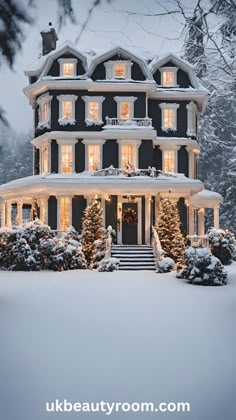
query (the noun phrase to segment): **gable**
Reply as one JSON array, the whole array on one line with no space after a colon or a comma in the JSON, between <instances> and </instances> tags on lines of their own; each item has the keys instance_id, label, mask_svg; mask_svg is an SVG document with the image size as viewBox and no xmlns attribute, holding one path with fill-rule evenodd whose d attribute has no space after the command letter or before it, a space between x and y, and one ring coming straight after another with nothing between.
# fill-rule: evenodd
<instances>
[{"instance_id":1,"label":"gable","mask_svg":"<svg viewBox=\"0 0 236 420\"><path fill-rule=\"evenodd\" d=\"M85 70L86 71L84 67L81 59L74 55L70 53L65 53L55 59L51 65L46 75L45 76L59 77L60 75L60 65L58 60L61 59L75 59L77 60L76 67L76 75L80 76L81 75L85 74Z\"/></svg>"}]
</instances>

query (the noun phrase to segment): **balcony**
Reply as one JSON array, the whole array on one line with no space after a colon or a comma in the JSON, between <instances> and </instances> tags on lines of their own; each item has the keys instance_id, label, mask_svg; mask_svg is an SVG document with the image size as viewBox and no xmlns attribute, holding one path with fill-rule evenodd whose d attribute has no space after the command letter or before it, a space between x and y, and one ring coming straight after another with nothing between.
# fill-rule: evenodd
<instances>
[{"instance_id":1,"label":"balcony","mask_svg":"<svg viewBox=\"0 0 236 420\"><path fill-rule=\"evenodd\" d=\"M123 119L119 118L114 118L106 117L106 125L102 128L105 129L145 129L150 128L148 129L153 129L152 124L152 119L148 117L140 118Z\"/></svg>"}]
</instances>

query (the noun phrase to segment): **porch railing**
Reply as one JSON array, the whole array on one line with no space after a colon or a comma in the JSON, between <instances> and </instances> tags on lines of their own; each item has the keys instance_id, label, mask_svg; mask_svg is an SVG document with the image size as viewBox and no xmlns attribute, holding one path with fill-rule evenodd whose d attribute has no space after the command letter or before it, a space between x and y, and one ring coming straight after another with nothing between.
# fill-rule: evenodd
<instances>
[{"instance_id":1,"label":"porch railing","mask_svg":"<svg viewBox=\"0 0 236 420\"><path fill-rule=\"evenodd\" d=\"M106 117L106 125L102 128L106 129L111 128L152 128L152 119L148 117L142 118L132 118L128 119L114 118Z\"/></svg>"},{"instance_id":2,"label":"porch railing","mask_svg":"<svg viewBox=\"0 0 236 420\"><path fill-rule=\"evenodd\" d=\"M188 235L187 237L192 248L193 247L209 247L209 241L207 236L206 235L202 236L194 235Z\"/></svg>"}]
</instances>

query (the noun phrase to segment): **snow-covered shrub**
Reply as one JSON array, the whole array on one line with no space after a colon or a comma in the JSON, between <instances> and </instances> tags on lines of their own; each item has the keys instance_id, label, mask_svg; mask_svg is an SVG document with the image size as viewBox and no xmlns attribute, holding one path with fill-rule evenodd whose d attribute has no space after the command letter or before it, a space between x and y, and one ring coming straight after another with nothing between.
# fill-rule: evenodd
<instances>
[{"instance_id":1,"label":"snow-covered shrub","mask_svg":"<svg viewBox=\"0 0 236 420\"><path fill-rule=\"evenodd\" d=\"M115 271L119 269L120 261L116 258L106 258L108 259L103 259L103 260L99 262L98 267L98 271L101 272L110 272Z\"/></svg>"},{"instance_id":2,"label":"snow-covered shrub","mask_svg":"<svg viewBox=\"0 0 236 420\"><path fill-rule=\"evenodd\" d=\"M38 271L41 267L40 262L38 257L38 253L36 250L32 250L24 238L20 238L14 243L9 251L9 260L12 263L5 268L11 271Z\"/></svg>"},{"instance_id":3,"label":"snow-covered shrub","mask_svg":"<svg viewBox=\"0 0 236 420\"><path fill-rule=\"evenodd\" d=\"M156 272L159 273L167 273L175 269L175 263L173 259L169 257L166 257L159 261L158 260L157 268Z\"/></svg>"},{"instance_id":4,"label":"snow-covered shrub","mask_svg":"<svg viewBox=\"0 0 236 420\"><path fill-rule=\"evenodd\" d=\"M78 231L77 232L73 226L70 226L66 231L63 237L63 240L69 242L67 241L74 240L78 242L81 243L82 237L82 236Z\"/></svg>"},{"instance_id":5,"label":"snow-covered shrub","mask_svg":"<svg viewBox=\"0 0 236 420\"><path fill-rule=\"evenodd\" d=\"M235 261L236 257L236 240L234 234L227 230L217 229L211 228L208 232L207 234L209 242L210 247L213 255L217 257L222 263L223 264L231 264L234 259Z\"/></svg>"},{"instance_id":6,"label":"snow-covered shrub","mask_svg":"<svg viewBox=\"0 0 236 420\"><path fill-rule=\"evenodd\" d=\"M91 269L96 269L98 266L100 261L104 259L105 255L105 244L104 240L103 240L97 239L99 240L95 240L94 245L94 253L90 266Z\"/></svg>"},{"instance_id":7,"label":"snow-covered shrub","mask_svg":"<svg viewBox=\"0 0 236 420\"><path fill-rule=\"evenodd\" d=\"M47 225L42 223L39 219L36 219L36 220L26 223L19 227L18 226L18 230L21 229L21 237L25 239L32 249L37 249L40 243L41 238L42 239L48 239L53 238L56 236L55 232L51 230L50 226Z\"/></svg>"},{"instance_id":8,"label":"snow-covered shrub","mask_svg":"<svg viewBox=\"0 0 236 420\"><path fill-rule=\"evenodd\" d=\"M218 258L212 255L212 254L208 248L193 248L191 247L186 250L185 259L186 257L186 265L177 275L178 278L183 278L188 279L190 283L194 284L214 286L224 285L227 284L227 273L224 267Z\"/></svg>"},{"instance_id":9,"label":"snow-covered shrub","mask_svg":"<svg viewBox=\"0 0 236 420\"><path fill-rule=\"evenodd\" d=\"M87 265L80 243L74 240L66 241L62 240L56 241L49 259L49 268L55 271L60 271L76 269L86 269Z\"/></svg>"}]
</instances>

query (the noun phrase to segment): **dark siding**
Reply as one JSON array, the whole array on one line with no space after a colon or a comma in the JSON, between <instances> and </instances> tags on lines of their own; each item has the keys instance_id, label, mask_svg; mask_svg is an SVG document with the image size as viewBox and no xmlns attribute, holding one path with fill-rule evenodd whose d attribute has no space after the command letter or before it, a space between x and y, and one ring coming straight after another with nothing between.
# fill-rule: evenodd
<instances>
[{"instance_id":1,"label":"dark siding","mask_svg":"<svg viewBox=\"0 0 236 420\"><path fill-rule=\"evenodd\" d=\"M37 77L35 76L30 76L29 79L29 83L32 84L36 82L37 81Z\"/></svg>"},{"instance_id":2,"label":"dark siding","mask_svg":"<svg viewBox=\"0 0 236 420\"><path fill-rule=\"evenodd\" d=\"M190 102L188 101L178 101L180 105L179 109L177 111L177 131L170 131L166 132L161 130L161 110L159 106L159 104L164 102L171 103L175 103L176 101L170 101L164 100L162 101L150 99L148 107L149 113L148 117L152 118L154 128L157 130L157 136L174 137L172 136L179 137L186 137L187 127L187 112L186 105Z\"/></svg>"},{"instance_id":3,"label":"dark siding","mask_svg":"<svg viewBox=\"0 0 236 420\"><path fill-rule=\"evenodd\" d=\"M179 68L177 74L177 83L179 86L180 87L185 88L192 87L192 85L189 78L188 73ZM160 85L161 83L161 73L158 68L154 73L153 76L156 83ZM174 63L170 62L169 62L162 66L165 67L177 67Z\"/></svg>"},{"instance_id":4,"label":"dark siding","mask_svg":"<svg viewBox=\"0 0 236 420\"><path fill-rule=\"evenodd\" d=\"M116 141L117 140L107 140L103 146L103 168L107 168L112 165L116 168L118 168L119 165L118 160L118 145Z\"/></svg>"},{"instance_id":5,"label":"dark siding","mask_svg":"<svg viewBox=\"0 0 236 420\"><path fill-rule=\"evenodd\" d=\"M139 148L139 168L143 168L144 169L150 167L148 166L152 166L153 160L153 144L152 140L142 140L142 142Z\"/></svg>"},{"instance_id":6,"label":"dark siding","mask_svg":"<svg viewBox=\"0 0 236 420\"><path fill-rule=\"evenodd\" d=\"M179 211L181 224L181 230L183 234L187 234L187 208L184 202L184 198L180 198L177 204L177 206Z\"/></svg>"},{"instance_id":7,"label":"dark siding","mask_svg":"<svg viewBox=\"0 0 236 420\"><path fill-rule=\"evenodd\" d=\"M85 147L81 140L77 140L79 141L75 144L75 172L78 173L83 172L85 169Z\"/></svg>"},{"instance_id":8,"label":"dark siding","mask_svg":"<svg viewBox=\"0 0 236 420\"><path fill-rule=\"evenodd\" d=\"M86 208L86 199L81 195L77 196L74 196L72 199L72 224L74 228L78 231L81 231L82 227L82 222L84 209Z\"/></svg>"},{"instance_id":9,"label":"dark siding","mask_svg":"<svg viewBox=\"0 0 236 420\"><path fill-rule=\"evenodd\" d=\"M127 60L127 57L122 56L122 54L120 55L115 55L107 59L103 62L97 65L92 75L91 76L92 80L104 80L106 76L104 63L107 61ZM137 80L141 81L146 79L141 68L140 67L137 63L133 62L133 64L131 68L131 77L133 80Z\"/></svg>"},{"instance_id":10,"label":"dark siding","mask_svg":"<svg viewBox=\"0 0 236 420\"><path fill-rule=\"evenodd\" d=\"M105 201L105 224L106 228L110 225L117 233L117 196L113 195L111 197L111 201L109 202Z\"/></svg>"},{"instance_id":11,"label":"dark siding","mask_svg":"<svg viewBox=\"0 0 236 420\"><path fill-rule=\"evenodd\" d=\"M51 67L48 72L48 75L55 77L61 76L60 75L60 65L57 60L60 58L75 58L78 60L77 65L77 75L81 75L85 73L85 70L82 64L82 61L80 60L72 54L65 54L60 57L57 58L53 63Z\"/></svg>"},{"instance_id":12,"label":"dark siding","mask_svg":"<svg viewBox=\"0 0 236 420\"><path fill-rule=\"evenodd\" d=\"M145 244L145 196L142 196L142 244Z\"/></svg>"},{"instance_id":13,"label":"dark siding","mask_svg":"<svg viewBox=\"0 0 236 420\"><path fill-rule=\"evenodd\" d=\"M58 173L58 145L56 141L57 140L52 140L51 143L51 173Z\"/></svg>"},{"instance_id":14,"label":"dark siding","mask_svg":"<svg viewBox=\"0 0 236 420\"><path fill-rule=\"evenodd\" d=\"M162 152L159 146L158 146L154 148L153 157L153 162L152 166L156 168L158 170L162 170Z\"/></svg>"},{"instance_id":15,"label":"dark siding","mask_svg":"<svg viewBox=\"0 0 236 420\"><path fill-rule=\"evenodd\" d=\"M48 225L54 230L58 229L57 228L57 200L55 196L50 196L48 200Z\"/></svg>"},{"instance_id":16,"label":"dark siding","mask_svg":"<svg viewBox=\"0 0 236 420\"><path fill-rule=\"evenodd\" d=\"M178 171L179 173L183 173L187 178L188 176L188 153L186 149L186 146L181 146L181 147L178 151Z\"/></svg>"},{"instance_id":17,"label":"dark siding","mask_svg":"<svg viewBox=\"0 0 236 420\"><path fill-rule=\"evenodd\" d=\"M38 149L34 147L34 175L38 175L39 173L39 149Z\"/></svg>"}]
</instances>

